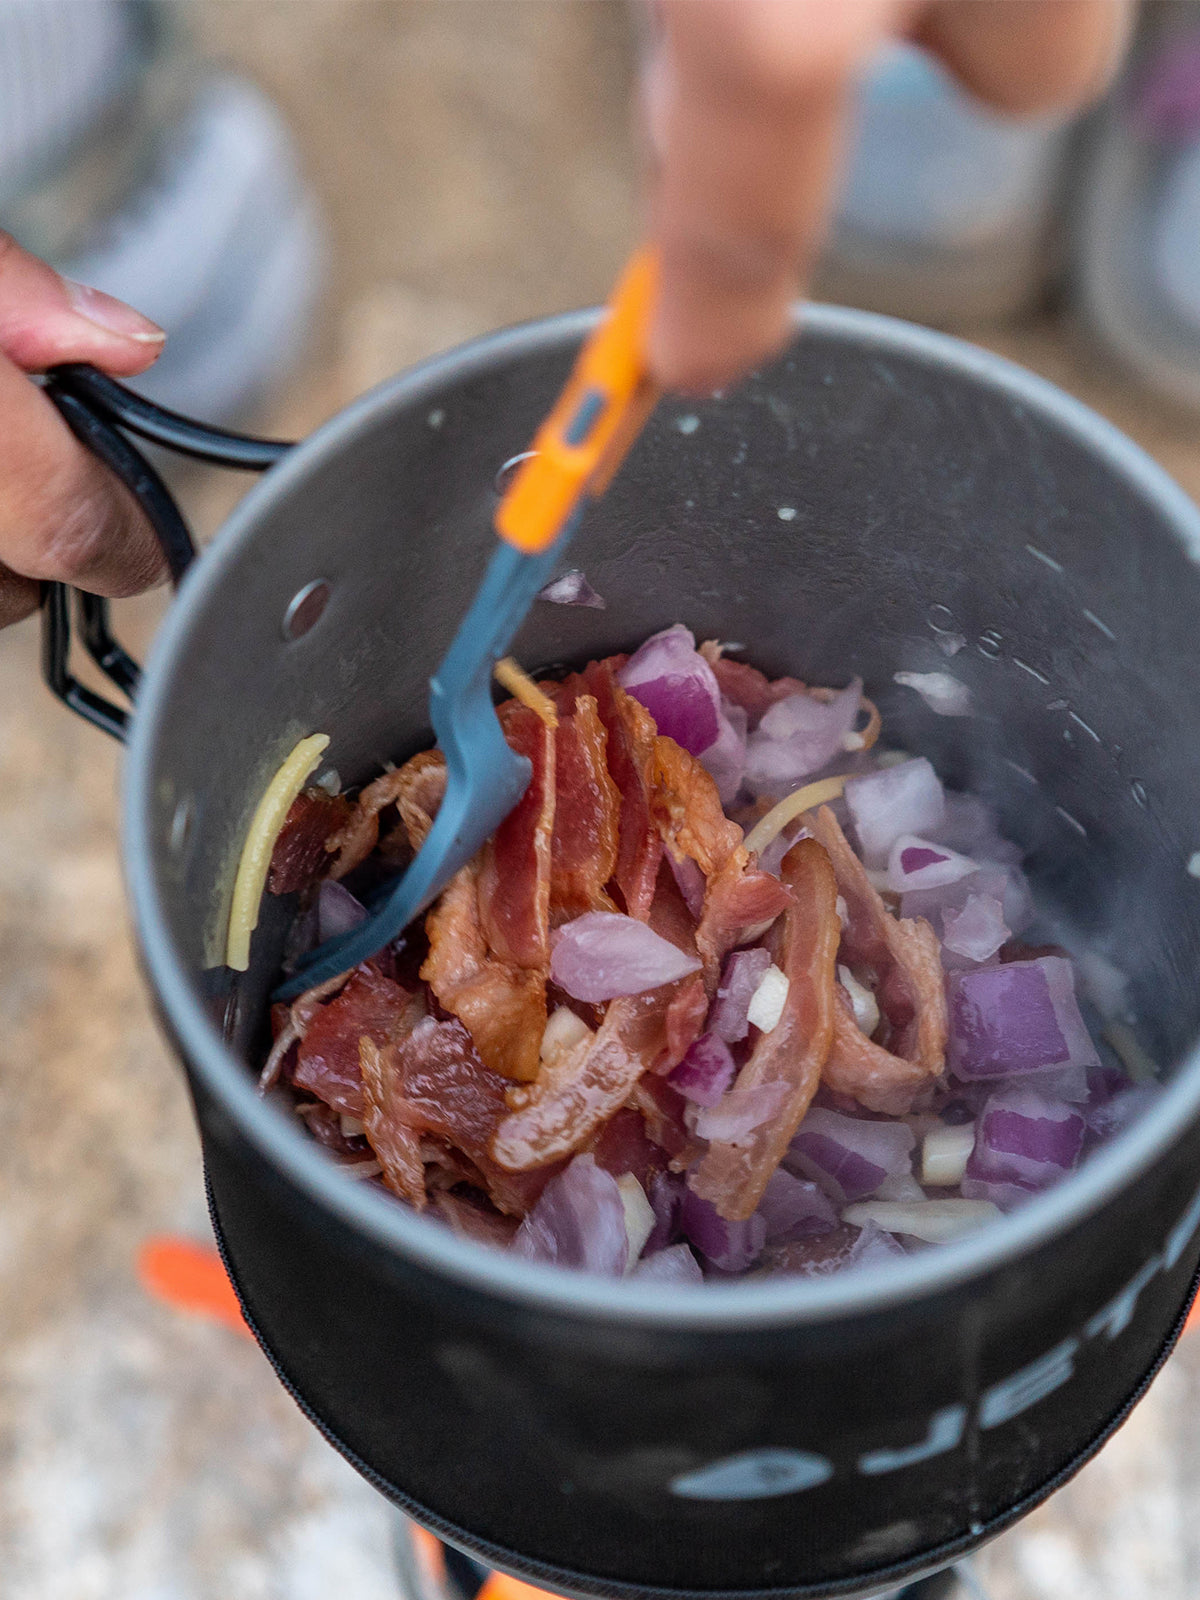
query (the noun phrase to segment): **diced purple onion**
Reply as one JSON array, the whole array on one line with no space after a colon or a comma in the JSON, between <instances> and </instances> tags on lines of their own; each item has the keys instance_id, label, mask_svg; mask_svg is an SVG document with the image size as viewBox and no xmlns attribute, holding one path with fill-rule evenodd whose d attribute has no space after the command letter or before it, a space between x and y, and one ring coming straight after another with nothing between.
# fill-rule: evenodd
<instances>
[{"instance_id":1,"label":"diced purple onion","mask_svg":"<svg viewBox=\"0 0 1200 1600\"><path fill-rule=\"evenodd\" d=\"M990 896L1002 903L1004 920L1011 934L1019 933L1032 921L1033 904L1027 881L1019 868L1004 865L984 864L979 870L952 883L935 889L913 889L903 894L900 909L903 918L925 917L936 929L945 913L961 911L972 894Z\"/></svg>"},{"instance_id":2,"label":"diced purple onion","mask_svg":"<svg viewBox=\"0 0 1200 1600\"><path fill-rule=\"evenodd\" d=\"M688 1245L683 1243L643 1255L630 1274L632 1278L640 1282L701 1285L704 1281L703 1271Z\"/></svg>"},{"instance_id":3,"label":"diced purple onion","mask_svg":"<svg viewBox=\"0 0 1200 1600\"><path fill-rule=\"evenodd\" d=\"M950 974L947 981L949 1009L948 1061L953 1074L961 1080L995 1078L1023 1074L1054 1066L1096 1066L1099 1059L1075 1001L1073 970L1066 957L1049 956Z\"/></svg>"},{"instance_id":4,"label":"diced purple onion","mask_svg":"<svg viewBox=\"0 0 1200 1600\"><path fill-rule=\"evenodd\" d=\"M791 695L770 705L747 742L743 783L753 794L784 794L845 752L844 738L853 730L861 705L862 680L856 678L844 689L825 702L806 692Z\"/></svg>"},{"instance_id":5,"label":"diced purple onion","mask_svg":"<svg viewBox=\"0 0 1200 1600\"><path fill-rule=\"evenodd\" d=\"M698 758L715 783L721 803L727 807L733 803L742 787L746 761L748 718L745 709L722 697L718 715L718 734L716 739Z\"/></svg>"},{"instance_id":6,"label":"diced purple onion","mask_svg":"<svg viewBox=\"0 0 1200 1600\"><path fill-rule=\"evenodd\" d=\"M1006 1085L989 1097L978 1120L976 1141L962 1184L965 1198L994 1198L968 1193L968 1185L977 1182L1015 1184L1023 1189L1042 1190L1060 1179L1076 1164L1083 1146L1085 1119L1078 1108L1056 1101L1022 1085Z\"/></svg>"},{"instance_id":7,"label":"diced purple onion","mask_svg":"<svg viewBox=\"0 0 1200 1600\"><path fill-rule=\"evenodd\" d=\"M895 892L906 893L914 890L942 888L976 872L978 864L970 858L951 851L948 847L935 845L915 834L905 833L894 841L890 851L887 872L887 886Z\"/></svg>"},{"instance_id":8,"label":"diced purple onion","mask_svg":"<svg viewBox=\"0 0 1200 1600\"><path fill-rule=\"evenodd\" d=\"M668 1082L689 1100L703 1107L716 1107L732 1083L736 1069L728 1044L713 1033L709 1032L700 1036L690 1047L680 1063L669 1073Z\"/></svg>"},{"instance_id":9,"label":"diced purple onion","mask_svg":"<svg viewBox=\"0 0 1200 1600\"><path fill-rule=\"evenodd\" d=\"M606 602L591 585L583 572L578 569L571 569L549 583L540 590L536 598L551 603L562 605L606 609Z\"/></svg>"},{"instance_id":10,"label":"diced purple onion","mask_svg":"<svg viewBox=\"0 0 1200 1600\"><path fill-rule=\"evenodd\" d=\"M656 988L700 970L699 958L682 951L637 919L617 913L590 912L564 925L552 935L550 972L553 982L574 998L595 1003Z\"/></svg>"},{"instance_id":11,"label":"diced purple onion","mask_svg":"<svg viewBox=\"0 0 1200 1600\"><path fill-rule=\"evenodd\" d=\"M626 1230L625 1209L616 1179L597 1165L592 1154L576 1156L563 1171L550 1179L536 1204L519 1226L509 1249L526 1260L574 1268L615 1278L623 1276L628 1263L629 1243Z\"/></svg>"},{"instance_id":12,"label":"diced purple onion","mask_svg":"<svg viewBox=\"0 0 1200 1600\"><path fill-rule=\"evenodd\" d=\"M789 1086L783 1082L742 1088L736 1086L728 1091L717 1105L701 1108L694 1120L694 1130L699 1137L709 1140L737 1144L777 1116L789 1094Z\"/></svg>"},{"instance_id":13,"label":"diced purple onion","mask_svg":"<svg viewBox=\"0 0 1200 1600\"><path fill-rule=\"evenodd\" d=\"M906 1252L892 1234L885 1232L874 1223L869 1221L862 1227L857 1238L841 1265L843 1270L873 1266L905 1256Z\"/></svg>"},{"instance_id":14,"label":"diced purple onion","mask_svg":"<svg viewBox=\"0 0 1200 1600\"><path fill-rule=\"evenodd\" d=\"M681 1174L662 1172L650 1179L647 1194L655 1214L656 1222L644 1248L644 1253L661 1250L674 1240L679 1231L679 1215L686 1182Z\"/></svg>"},{"instance_id":15,"label":"diced purple onion","mask_svg":"<svg viewBox=\"0 0 1200 1600\"><path fill-rule=\"evenodd\" d=\"M724 962L716 996L709 1013L707 1029L718 1038L730 1044L747 1038L749 1031L748 1010L750 1002L772 960L769 952L762 948L734 951Z\"/></svg>"},{"instance_id":16,"label":"diced purple onion","mask_svg":"<svg viewBox=\"0 0 1200 1600\"><path fill-rule=\"evenodd\" d=\"M785 1242L808 1235L829 1232L837 1226L838 1216L832 1204L816 1183L796 1177L781 1167L774 1172L768 1181L757 1210L765 1221L767 1243Z\"/></svg>"},{"instance_id":17,"label":"diced purple onion","mask_svg":"<svg viewBox=\"0 0 1200 1600\"><path fill-rule=\"evenodd\" d=\"M937 828L944 818L945 797L942 785L929 761L924 758L915 758L850 780L846 785L845 797L857 834L863 860L870 869L885 866L892 845L902 834L917 834L924 838L935 838Z\"/></svg>"},{"instance_id":18,"label":"diced purple onion","mask_svg":"<svg viewBox=\"0 0 1200 1600\"><path fill-rule=\"evenodd\" d=\"M697 758L717 741L720 731L720 690L711 667L695 648L694 634L678 624L648 638L617 674L618 683L644 706L653 718L660 735L671 738Z\"/></svg>"},{"instance_id":19,"label":"diced purple onion","mask_svg":"<svg viewBox=\"0 0 1200 1600\"><path fill-rule=\"evenodd\" d=\"M1002 902L992 895L969 894L961 911L944 910L942 915L943 948L971 963L982 963L994 956L1010 936L1010 931L1004 919Z\"/></svg>"},{"instance_id":20,"label":"diced purple onion","mask_svg":"<svg viewBox=\"0 0 1200 1600\"><path fill-rule=\"evenodd\" d=\"M789 1168L797 1168L821 1187L838 1204L843 1206L874 1192L883 1180L910 1168L916 1136L904 1122L866 1120L818 1107L808 1111L784 1158Z\"/></svg>"},{"instance_id":21,"label":"diced purple onion","mask_svg":"<svg viewBox=\"0 0 1200 1600\"><path fill-rule=\"evenodd\" d=\"M367 910L354 895L339 882L327 879L321 882L317 896L317 921L319 942L323 943L358 926L367 919Z\"/></svg>"},{"instance_id":22,"label":"diced purple onion","mask_svg":"<svg viewBox=\"0 0 1200 1600\"><path fill-rule=\"evenodd\" d=\"M702 914L707 882L705 874L695 861L686 856L677 861L668 849L666 858L689 912L698 922Z\"/></svg>"},{"instance_id":23,"label":"diced purple onion","mask_svg":"<svg viewBox=\"0 0 1200 1600\"><path fill-rule=\"evenodd\" d=\"M737 1273L747 1270L762 1252L766 1238L766 1221L758 1212L743 1221L730 1221L721 1217L714 1206L688 1188L684 1192L680 1209L680 1225L684 1234L711 1266L724 1273Z\"/></svg>"}]
</instances>

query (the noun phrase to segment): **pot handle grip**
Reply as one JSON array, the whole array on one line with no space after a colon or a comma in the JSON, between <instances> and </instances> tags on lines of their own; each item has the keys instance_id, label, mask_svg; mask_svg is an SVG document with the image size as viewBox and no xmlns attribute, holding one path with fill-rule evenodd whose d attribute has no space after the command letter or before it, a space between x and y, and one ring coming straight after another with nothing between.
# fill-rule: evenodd
<instances>
[{"instance_id":1,"label":"pot handle grip","mask_svg":"<svg viewBox=\"0 0 1200 1600\"><path fill-rule=\"evenodd\" d=\"M177 586L197 554L193 538L175 501L157 471L125 434L129 432L174 452L232 469L262 471L277 463L293 446L289 443L209 427L150 402L91 366L73 363L49 370L43 388L78 440L116 474L138 501L162 546L173 588ZM110 632L108 600L49 581L42 586L41 668L45 683L60 700L90 723L123 742L127 736L131 713L78 682L69 669L73 608L77 615L80 639L88 655L114 686L133 702L139 685L141 669Z\"/></svg>"}]
</instances>

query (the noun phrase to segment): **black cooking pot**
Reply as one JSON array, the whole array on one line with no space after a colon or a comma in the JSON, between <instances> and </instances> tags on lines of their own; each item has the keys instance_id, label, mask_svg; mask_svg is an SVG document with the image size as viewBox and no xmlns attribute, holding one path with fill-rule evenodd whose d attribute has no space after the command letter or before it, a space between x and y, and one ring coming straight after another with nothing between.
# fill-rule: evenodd
<instances>
[{"instance_id":1,"label":"black cooking pot","mask_svg":"<svg viewBox=\"0 0 1200 1600\"><path fill-rule=\"evenodd\" d=\"M490 1563L571 1595L857 1595L944 1564L1013 1522L1077 1469L1124 1418L1171 1347L1194 1285L1200 1228L1200 882L1186 870L1200 843L1200 515L1158 468L1115 429L1044 382L956 340L867 314L813 307L786 358L725 397L663 404L571 553L609 604L606 612L536 605L515 650L531 668L627 649L670 621L746 645L763 670L836 684L859 672L884 712L887 735L993 801L1051 905L1125 974L1141 1040L1170 1083L1141 1121L1054 1191L977 1236L874 1270L818 1281L775 1280L669 1291L535 1267L465 1241L337 1172L286 1111L258 1099L250 1070L289 907L269 905L244 978L219 967L234 871L250 815L270 775L302 734L329 733L328 761L352 784L426 741L426 685L489 555L498 468L525 445L556 393L590 317L570 316L500 334L439 358L368 395L292 451L252 490L182 586L141 686L126 775L126 866L146 971L195 1093L217 1232L250 1321L284 1382L320 1429L371 1482L423 1522ZM949 670L972 691L974 715L938 718L893 672ZM121 665L95 608L85 620L93 652ZM57 391L75 419L87 385L66 374ZM61 603L48 656L63 693Z\"/></svg>"}]
</instances>

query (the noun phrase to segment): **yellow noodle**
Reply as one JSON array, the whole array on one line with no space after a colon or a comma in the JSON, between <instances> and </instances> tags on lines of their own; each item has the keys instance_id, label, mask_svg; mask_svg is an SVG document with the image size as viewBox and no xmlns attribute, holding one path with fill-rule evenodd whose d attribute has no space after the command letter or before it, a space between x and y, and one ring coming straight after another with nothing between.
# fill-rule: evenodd
<instances>
[{"instance_id":1,"label":"yellow noodle","mask_svg":"<svg viewBox=\"0 0 1200 1600\"><path fill-rule=\"evenodd\" d=\"M555 704L533 681L512 657L505 657L495 664L494 673L497 680L511 695L537 714L549 729L557 729L558 722Z\"/></svg>"},{"instance_id":2,"label":"yellow noodle","mask_svg":"<svg viewBox=\"0 0 1200 1600\"><path fill-rule=\"evenodd\" d=\"M227 942L226 965L243 972L248 968L251 935L257 925L260 905L275 844L289 810L329 744L329 736L314 734L300 741L276 772L258 804L246 836L234 884Z\"/></svg>"},{"instance_id":3,"label":"yellow noodle","mask_svg":"<svg viewBox=\"0 0 1200 1600\"><path fill-rule=\"evenodd\" d=\"M826 778L802 787L779 802L757 822L743 842L747 850L759 853L774 840L784 827L802 813L840 797L851 774L843 774Z\"/></svg>"}]
</instances>

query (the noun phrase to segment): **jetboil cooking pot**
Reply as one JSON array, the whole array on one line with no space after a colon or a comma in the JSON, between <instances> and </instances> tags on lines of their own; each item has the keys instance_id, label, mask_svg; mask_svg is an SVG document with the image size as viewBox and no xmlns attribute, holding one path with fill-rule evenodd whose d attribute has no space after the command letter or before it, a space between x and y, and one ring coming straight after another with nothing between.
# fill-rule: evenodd
<instances>
[{"instance_id":1,"label":"jetboil cooking pot","mask_svg":"<svg viewBox=\"0 0 1200 1600\"><path fill-rule=\"evenodd\" d=\"M250 1322L285 1385L324 1435L379 1489L421 1521L486 1562L572 1596L857 1596L944 1565L1009 1525L1071 1475L1119 1425L1171 1348L1192 1292L1200 1246L1200 700L1200 514L1166 476L1118 431L1043 381L959 341L877 316L818 306L783 359L726 395L664 404L571 550L608 609L535 605L515 653L532 670L628 648L669 622L743 645L763 670L836 685L859 673L883 710L889 742L930 755L946 780L987 795L1051 906L1112 965L1092 964L1168 1083L1144 1117L1057 1189L976 1236L878 1268L817 1281L771 1279L670 1291L533 1266L471 1243L338 1172L285 1109L259 1099L248 1060L258 1050L290 905L268 903L245 976L220 966L234 870L252 811L270 776L301 735L329 733L328 763L353 785L426 741L428 681L490 554L498 474L528 441L563 380L591 316L564 316L476 341L374 390L293 449L206 435L70 370L50 385L66 415L144 497L183 568L187 533L112 419L211 458L272 467L187 575L140 684L94 601L83 608L84 642L137 700L126 772L125 863L145 972L194 1094L217 1233ZM66 674L67 599L53 594L48 613L46 670L58 691L117 732L120 717ZM971 692L971 715L940 717L893 673L948 671Z\"/></svg>"}]
</instances>

